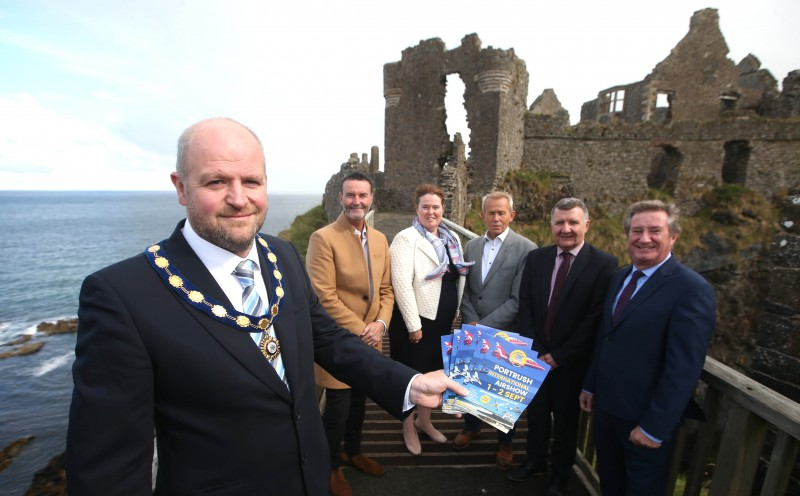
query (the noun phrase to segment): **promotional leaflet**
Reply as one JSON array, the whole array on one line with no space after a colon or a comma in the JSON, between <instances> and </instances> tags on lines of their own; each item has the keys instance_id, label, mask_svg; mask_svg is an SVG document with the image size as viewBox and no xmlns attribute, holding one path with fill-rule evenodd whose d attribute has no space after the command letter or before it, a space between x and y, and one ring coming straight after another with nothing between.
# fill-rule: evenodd
<instances>
[{"instance_id":1,"label":"promotional leaflet","mask_svg":"<svg viewBox=\"0 0 800 496\"><path fill-rule=\"evenodd\" d=\"M508 432L535 395L550 369L549 365L535 357L537 353L531 349L532 340L514 333L482 326L472 326L462 325L461 339L454 339L450 362L450 377L464 386L471 393L466 398L453 394L447 395L445 403L448 413L469 413L504 432Z\"/></svg>"}]
</instances>

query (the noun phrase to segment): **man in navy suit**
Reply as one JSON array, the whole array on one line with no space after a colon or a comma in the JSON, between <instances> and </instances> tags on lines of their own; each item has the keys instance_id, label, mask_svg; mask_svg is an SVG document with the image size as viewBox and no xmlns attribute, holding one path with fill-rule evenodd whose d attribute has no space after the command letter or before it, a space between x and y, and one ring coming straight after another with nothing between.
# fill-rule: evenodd
<instances>
[{"instance_id":1,"label":"man in navy suit","mask_svg":"<svg viewBox=\"0 0 800 496\"><path fill-rule=\"evenodd\" d=\"M702 371L716 316L715 294L711 285L698 274L680 264L670 252L680 233L677 208L659 201L643 201L630 206L623 223L632 265L621 270L613 277L604 306L604 313L592 359L580 397L581 408L588 413L594 411L594 429L601 486L603 495L664 495L674 432L681 422Z\"/></svg>"},{"instance_id":2,"label":"man in navy suit","mask_svg":"<svg viewBox=\"0 0 800 496\"><path fill-rule=\"evenodd\" d=\"M330 472L329 455L317 402L313 365L315 361L341 380L363 390L398 419L414 404L436 407L446 386L465 393L440 371L422 375L387 358L338 325L321 307L296 249L288 242L257 233L265 221L267 206L265 162L261 143L252 131L231 119L208 119L188 128L179 139L177 169L171 176L180 203L186 207L187 219L180 222L170 237L137 255L88 276L81 287L76 358L73 368L74 389L68 429L66 467L70 495L152 494L153 435L157 437L158 462L155 494L251 495L256 494L327 495Z\"/></svg>"},{"instance_id":3,"label":"man in navy suit","mask_svg":"<svg viewBox=\"0 0 800 496\"><path fill-rule=\"evenodd\" d=\"M527 257L520 290L520 326L522 334L534 339L533 349L552 368L528 408L527 461L506 475L509 480L521 481L538 474L547 473L550 459L550 479L546 492L547 496L564 494L575 458L580 410L577 401L588 363L610 278L618 264L616 258L590 245L585 239L590 223L588 210L583 201L575 198L564 198L557 202L551 212L551 229L554 245L532 251ZM552 431L553 435L552 453L549 448Z\"/></svg>"}]
</instances>

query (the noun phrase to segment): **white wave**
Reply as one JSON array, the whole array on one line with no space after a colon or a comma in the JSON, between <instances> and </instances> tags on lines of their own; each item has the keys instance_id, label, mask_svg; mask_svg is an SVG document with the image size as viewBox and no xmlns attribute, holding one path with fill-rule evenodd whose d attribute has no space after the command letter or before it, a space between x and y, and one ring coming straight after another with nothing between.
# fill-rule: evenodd
<instances>
[{"instance_id":1,"label":"white wave","mask_svg":"<svg viewBox=\"0 0 800 496\"><path fill-rule=\"evenodd\" d=\"M40 377L52 371L72 362L74 359L74 352L71 351L66 354L48 359L33 371L31 375L35 377Z\"/></svg>"}]
</instances>

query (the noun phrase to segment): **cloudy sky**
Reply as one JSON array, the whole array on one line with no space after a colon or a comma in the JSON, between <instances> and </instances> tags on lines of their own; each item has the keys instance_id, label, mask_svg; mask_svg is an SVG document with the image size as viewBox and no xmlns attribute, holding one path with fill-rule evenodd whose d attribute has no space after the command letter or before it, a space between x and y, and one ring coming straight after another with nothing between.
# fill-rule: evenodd
<instances>
[{"instance_id":1,"label":"cloudy sky","mask_svg":"<svg viewBox=\"0 0 800 496\"><path fill-rule=\"evenodd\" d=\"M719 8L721 28L735 62L753 52L780 82L789 71L800 68L799 1L791 0L725 0L674 0L668 3L637 0L576 0L565 2L531 0L453 1L295 0L291 2L184 0L0 0L0 189L56 190L170 190L169 173L174 168L175 140L186 126L208 116L230 116L250 126L265 142L271 193L321 193L327 180L353 152L365 153L378 144L383 161L383 64L400 60L402 50L430 38L441 38L449 50L458 46L463 35L477 32L485 47L512 48L526 63L530 76L528 106L545 88L553 88L575 124L582 103L596 97L598 90L643 79L686 34L692 12L707 7ZM457 115L457 104L448 103L448 114ZM449 132L466 131L451 123Z\"/></svg>"}]
</instances>

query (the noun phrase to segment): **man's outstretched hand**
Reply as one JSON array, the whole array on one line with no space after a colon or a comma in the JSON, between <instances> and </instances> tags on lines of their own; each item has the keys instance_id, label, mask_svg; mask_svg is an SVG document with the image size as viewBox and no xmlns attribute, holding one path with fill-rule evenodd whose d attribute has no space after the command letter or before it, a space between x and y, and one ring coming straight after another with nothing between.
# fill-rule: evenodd
<instances>
[{"instance_id":1,"label":"man's outstretched hand","mask_svg":"<svg viewBox=\"0 0 800 496\"><path fill-rule=\"evenodd\" d=\"M467 396L468 392L465 388L448 377L442 370L438 370L415 377L412 381L409 396L409 401L416 405L431 408L439 408L442 404L442 397L444 392L448 389L462 396Z\"/></svg>"}]
</instances>

